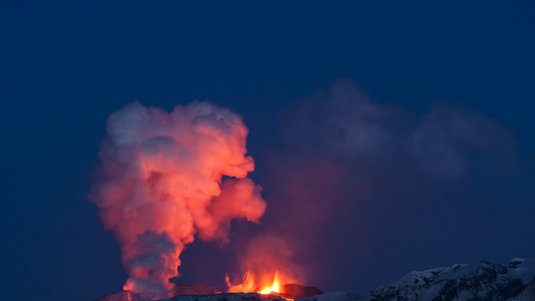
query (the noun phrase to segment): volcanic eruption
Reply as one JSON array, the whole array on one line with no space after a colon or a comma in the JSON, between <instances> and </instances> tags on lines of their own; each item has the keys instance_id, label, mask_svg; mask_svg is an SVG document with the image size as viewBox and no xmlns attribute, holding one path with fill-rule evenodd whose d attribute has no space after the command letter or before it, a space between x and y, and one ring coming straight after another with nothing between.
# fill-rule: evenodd
<instances>
[{"instance_id":1,"label":"volcanic eruption","mask_svg":"<svg viewBox=\"0 0 535 301\"><path fill-rule=\"evenodd\" d=\"M171 294L174 285L168 279L179 276L180 256L186 245L192 243L195 239L227 241L231 219L244 219L257 223L264 213L266 205L260 194L261 188L246 176L254 169L254 160L246 154L246 139L248 131L240 117L228 110L206 102L194 102L185 106L176 106L171 112L134 102L113 113L107 120L107 134L100 148L100 163L95 174L90 199L99 209L100 216L105 228L112 231L120 244L123 264L129 275L123 289L137 293L146 298L153 299L165 297Z\"/></svg>"},{"instance_id":2,"label":"volcanic eruption","mask_svg":"<svg viewBox=\"0 0 535 301\"><path fill-rule=\"evenodd\" d=\"M286 284L297 282L301 280L297 275L298 269L292 261L292 250L280 235L266 234L255 236L249 243L245 251L240 254L240 267L243 272L242 280L236 281L231 281L229 276L225 277L228 292L256 292L260 294L275 294L283 297L286 292Z\"/></svg>"}]
</instances>

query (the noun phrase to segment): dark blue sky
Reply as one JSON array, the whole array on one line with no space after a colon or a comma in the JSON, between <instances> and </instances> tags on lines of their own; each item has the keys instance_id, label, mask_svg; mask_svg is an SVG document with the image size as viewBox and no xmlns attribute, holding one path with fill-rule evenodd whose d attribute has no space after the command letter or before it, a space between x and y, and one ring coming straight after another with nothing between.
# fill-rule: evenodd
<instances>
[{"instance_id":1,"label":"dark blue sky","mask_svg":"<svg viewBox=\"0 0 535 301\"><path fill-rule=\"evenodd\" d=\"M238 1L231 4L221 1L3 1L0 7L0 89L3 163L1 224L4 238L1 250L3 299L86 300L118 290L126 277L120 263L118 247L111 234L103 231L94 208L87 200L91 172L97 162L98 146L104 134L106 116L123 105L137 99L143 103L168 108L197 99L206 99L227 107L242 115L250 130L249 149L258 166L254 176L265 189L266 199L277 207L277 199L284 198L284 186L275 180L274 173L290 177L293 171L277 170L277 162L286 162L298 172L324 160L345 166L343 183L330 189L340 194L340 203L355 202L343 215L328 220L320 254L333 258L332 248L339 248L342 262L327 258L320 274L311 279L326 289L365 291L411 270L484 258L504 261L511 257L535 255L534 193L535 177L535 4L531 1L305 1ZM434 135L439 133L471 169L456 179L428 180L421 192L413 181L426 181L426 172L405 164L402 151L367 160L330 144L323 131L325 127L340 126L346 135L361 108L337 102L333 91L354 91L348 87L332 88L330 96L314 101L318 90L326 91L339 77L354 82L381 111L393 107L397 117L376 121L399 141L414 134L432 151ZM201 279L194 271L204 260L203 254L225 253L213 247L193 246L186 255L192 264L184 267L184 278L191 282L212 282L221 275ZM460 116L472 133L459 135L458 129L450 124ZM371 187L365 197L353 195L352 184ZM347 228L358 228L359 238L338 233ZM363 212L369 213L361 225L349 221ZM383 228L372 226L385 220L396 221ZM436 163L436 153L425 152L423 156ZM303 141L291 137L312 131ZM443 244L429 240L444 234ZM495 162L509 162L495 172ZM369 115L356 125L368 125ZM315 148L309 141L316 142L323 147ZM267 225L275 219L267 215Z\"/></svg>"}]
</instances>

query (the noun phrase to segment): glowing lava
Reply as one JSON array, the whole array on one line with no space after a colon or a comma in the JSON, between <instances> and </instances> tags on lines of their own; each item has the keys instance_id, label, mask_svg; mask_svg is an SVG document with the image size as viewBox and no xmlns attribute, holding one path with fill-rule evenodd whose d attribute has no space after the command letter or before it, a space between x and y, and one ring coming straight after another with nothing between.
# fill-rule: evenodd
<instances>
[{"instance_id":1,"label":"glowing lava","mask_svg":"<svg viewBox=\"0 0 535 301\"><path fill-rule=\"evenodd\" d=\"M259 277L255 277L255 275L249 271L244 274L244 275L241 283L235 284L230 283L230 280L228 276L225 278L228 288L228 292L236 293L240 293L255 292L259 294L266 295L277 295L287 300L294 300L286 297L282 287L281 282L281 274L277 271L272 274L264 274ZM285 277L282 277L287 282L289 279Z\"/></svg>"},{"instance_id":2,"label":"glowing lava","mask_svg":"<svg viewBox=\"0 0 535 301\"><path fill-rule=\"evenodd\" d=\"M278 271L277 271L274 276L274 279L272 284L270 285L272 286L266 286L261 289L258 293L263 294L268 294L277 293L277 294L281 293L280 288L279 274Z\"/></svg>"}]
</instances>

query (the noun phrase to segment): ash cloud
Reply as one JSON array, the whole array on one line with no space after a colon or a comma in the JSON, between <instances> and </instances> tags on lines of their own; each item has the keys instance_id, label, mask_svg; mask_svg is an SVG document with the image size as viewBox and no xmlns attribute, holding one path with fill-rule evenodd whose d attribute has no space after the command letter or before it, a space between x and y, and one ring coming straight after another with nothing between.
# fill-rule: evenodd
<instances>
[{"instance_id":1,"label":"ash cloud","mask_svg":"<svg viewBox=\"0 0 535 301\"><path fill-rule=\"evenodd\" d=\"M280 123L281 141L266 154L268 171L259 178L270 201L264 220L264 233L279 236L292 250L291 259L303 276L299 280L328 289L367 289L391 280L408 269L431 266L437 262L456 262L499 257L496 246L506 243L501 239L511 231L525 232L519 224L507 222L522 205L502 196L510 186L518 165L517 144L513 134L493 119L463 107L437 102L422 116L417 116L401 107L373 102L349 80L340 80L333 83L327 91L322 91L295 104L284 116ZM465 252L456 251L456 246L464 246ZM486 231L492 231L488 237L480 234ZM529 218L524 212L518 218Z\"/></svg>"},{"instance_id":2,"label":"ash cloud","mask_svg":"<svg viewBox=\"0 0 535 301\"><path fill-rule=\"evenodd\" d=\"M420 119L416 118L402 108L393 106L376 104L366 96L349 80L340 80L333 83L327 92L320 92L316 95L297 104L291 113L287 115L284 124L288 129L283 131L283 140L287 147L307 155L338 160L340 159L357 164L406 161L405 165L409 168L422 168L437 176L453 177L461 176L477 163L476 156L486 160L488 164L498 163L505 167L514 163L516 144L512 134L495 121L476 112L443 103L435 103L427 114ZM496 162L497 157L503 162Z\"/></svg>"}]
</instances>

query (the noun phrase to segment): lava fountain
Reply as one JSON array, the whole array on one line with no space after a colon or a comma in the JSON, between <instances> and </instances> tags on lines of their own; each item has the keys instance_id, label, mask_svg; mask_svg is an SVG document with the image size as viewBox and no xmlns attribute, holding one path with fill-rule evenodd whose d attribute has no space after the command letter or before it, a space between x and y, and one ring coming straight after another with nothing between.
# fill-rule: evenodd
<instances>
[{"instance_id":1,"label":"lava fountain","mask_svg":"<svg viewBox=\"0 0 535 301\"><path fill-rule=\"evenodd\" d=\"M242 281L236 284L231 283L227 274L226 279L226 283L228 288L228 292L235 293L242 293L255 292L262 295L276 295L288 300L293 300L293 296L287 293L285 287L295 285L290 283L294 282L292 278L285 276L278 271L258 276L255 276L251 271L247 271L244 275Z\"/></svg>"}]
</instances>

